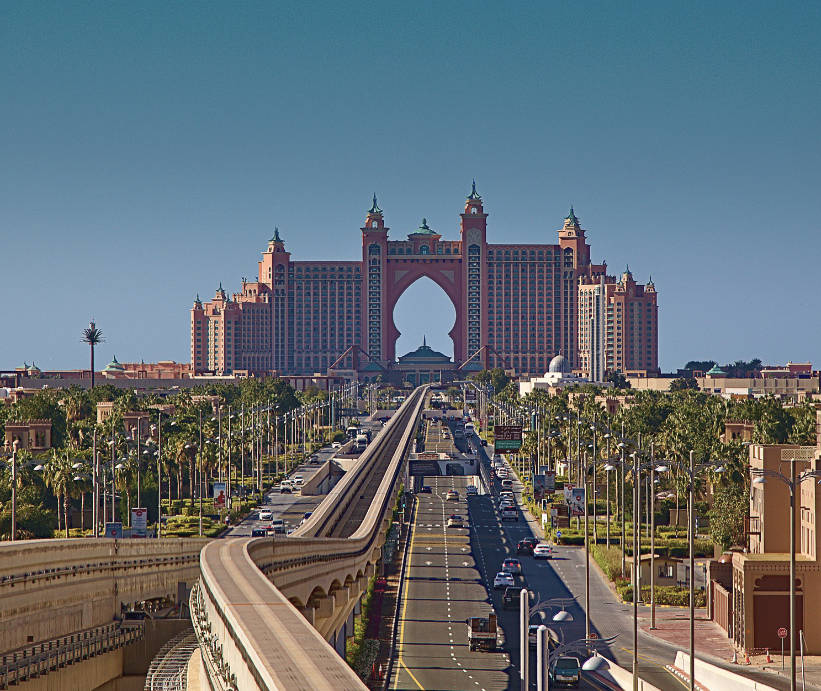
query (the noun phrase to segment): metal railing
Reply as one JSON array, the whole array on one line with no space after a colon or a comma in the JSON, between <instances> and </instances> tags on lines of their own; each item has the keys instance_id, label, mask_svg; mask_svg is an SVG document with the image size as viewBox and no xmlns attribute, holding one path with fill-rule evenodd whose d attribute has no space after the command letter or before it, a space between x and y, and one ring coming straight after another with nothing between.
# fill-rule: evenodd
<instances>
[{"instance_id":1,"label":"metal railing","mask_svg":"<svg viewBox=\"0 0 821 691\"><path fill-rule=\"evenodd\" d=\"M175 636L164 644L149 666L143 691L187 691L187 682L188 664L192 654L198 647L197 639L192 629L188 628Z\"/></svg>"},{"instance_id":2,"label":"metal railing","mask_svg":"<svg viewBox=\"0 0 821 691\"><path fill-rule=\"evenodd\" d=\"M6 689L29 679L39 677L80 661L113 651L138 640L144 636L144 622L139 622L125 626L118 623L113 623L43 642L4 654L0 668L0 689Z\"/></svg>"}]
</instances>

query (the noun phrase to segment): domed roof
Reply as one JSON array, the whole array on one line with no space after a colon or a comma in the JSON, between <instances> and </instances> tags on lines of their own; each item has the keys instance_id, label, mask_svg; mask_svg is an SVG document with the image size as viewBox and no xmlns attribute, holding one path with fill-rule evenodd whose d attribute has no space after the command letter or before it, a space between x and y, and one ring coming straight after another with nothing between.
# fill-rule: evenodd
<instances>
[{"instance_id":1,"label":"domed roof","mask_svg":"<svg viewBox=\"0 0 821 691\"><path fill-rule=\"evenodd\" d=\"M549 365L548 373L560 373L565 374L569 373L569 366L566 359L563 355L559 354L554 357L551 361Z\"/></svg>"},{"instance_id":2,"label":"domed roof","mask_svg":"<svg viewBox=\"0 0 821 691\"><path fill-rule=\"evenodd\" d=\"M111 371L119 372L125 370L124 366L117 361L116 356L114 356L112 362L108 363L108 365L104 368L103 372L113 372Z\"/></svg>"}]
</instances>

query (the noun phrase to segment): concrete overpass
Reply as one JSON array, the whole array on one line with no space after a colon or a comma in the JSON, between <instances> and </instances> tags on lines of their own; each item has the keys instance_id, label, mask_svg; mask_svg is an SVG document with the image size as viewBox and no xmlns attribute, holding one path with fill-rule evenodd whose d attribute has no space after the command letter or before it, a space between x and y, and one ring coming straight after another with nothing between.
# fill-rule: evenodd
<instances>
[{"instance_id":1,"label":"concrete overpass","mask_svg":"<svg viewBox=\"0 0 821 691\"><path fill-rule=\"evenodd\" d=\"M145 637L145 625L125 630L113 623L124 609L147 600L162 600L178 604L199 575L199 555L207 539L122 540L90 539L56 539L0 543L0 649L3 653L0 668L0 688L24 681L27 689L51 688L84 690L102 687L122 675L124 648ZM153 641L143 652L149 656ZM156 627L148 626L150 639Z\"/></svg>"},{"instance_id":2,"label":"concrete overpass","mask_svg":"<svg viewBox=\"0 0 821 691\"><path fill-rule=\"evenodd\" d=\"M199 642L203 669L213 690L283 690L362 689L366 688L343 659L345 640L352 632L353 617L368 579L376 571L405 461L414 439L427 387L420 387L410 396L364 452L358 465L346 474L303 526L290 537L222 540L207 545L200 557L201 579L192 592L192 617Z\"/></svg>"}]
</instances>

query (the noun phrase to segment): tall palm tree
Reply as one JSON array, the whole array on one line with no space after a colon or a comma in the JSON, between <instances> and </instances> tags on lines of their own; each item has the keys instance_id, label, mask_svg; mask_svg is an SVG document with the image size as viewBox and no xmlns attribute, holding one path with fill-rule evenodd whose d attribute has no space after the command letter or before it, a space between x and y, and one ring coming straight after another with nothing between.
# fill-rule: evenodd
<instances>
[{"instance_id":1,"label":"tall palm tree","mask_svg":"<svg viewBox=\"0 0 821 691\"><path fill-rule=\"evenodd\" d=\"M82 341L90 346L91 385L92 390L94 387L95 381L94 358L94 350L95 346L104 341L103 332L97 328L94 321L91 321L88 328L84 328Z\"/></svg>"}]
</instances>

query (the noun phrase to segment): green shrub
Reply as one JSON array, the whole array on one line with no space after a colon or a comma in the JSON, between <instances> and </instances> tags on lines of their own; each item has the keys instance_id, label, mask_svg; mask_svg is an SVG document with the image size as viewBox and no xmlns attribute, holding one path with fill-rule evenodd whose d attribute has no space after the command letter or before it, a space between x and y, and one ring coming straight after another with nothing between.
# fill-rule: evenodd
<instances>
[{"instance_id":1,"label":"green shrub","mask_svg":"<svg viewBox=\"0 0 821 691\"><path fill-rule=\"evenodd\" d=\"M656 604L683 607L689 606L689 589L685 587L671 586L655 586L655 600ZM616 583L616 588L619 595L624 602L632 602L633 588L631 583L624 581ZM706 596L704 590L695 590L695 607L703 607L706 605ZM646 603L650 602L650 586L641 586L642 600Z\"/></svg>"},{"instance_id":2,"label":"green shrub","mask_svg":"<svg viewBox=\"0 0 821 691\"><path fill-rule=\"evenodd\" d=\"M611 547L610 548L599 545L593 545L591 548L591 553L595 560L603 571L611 581L615 581L621 577L621 552L619 548Z\"/></svg>"}]
</instances>

